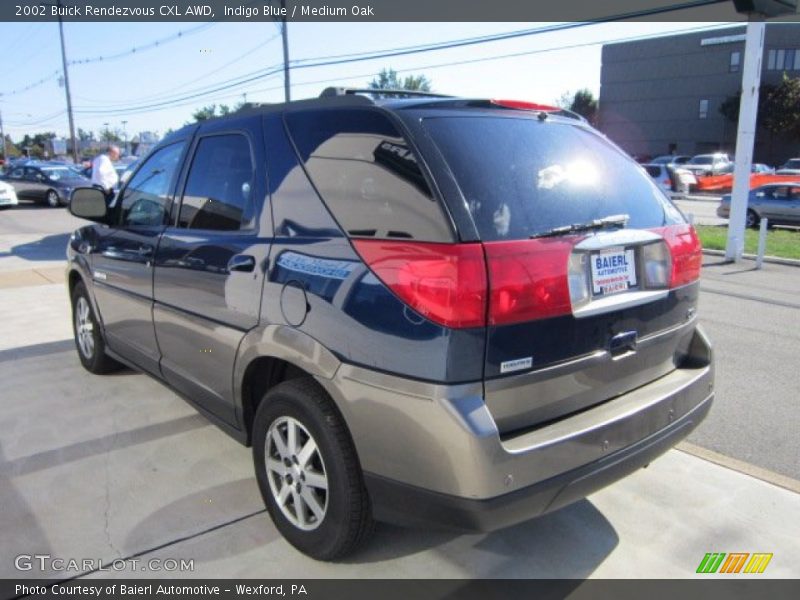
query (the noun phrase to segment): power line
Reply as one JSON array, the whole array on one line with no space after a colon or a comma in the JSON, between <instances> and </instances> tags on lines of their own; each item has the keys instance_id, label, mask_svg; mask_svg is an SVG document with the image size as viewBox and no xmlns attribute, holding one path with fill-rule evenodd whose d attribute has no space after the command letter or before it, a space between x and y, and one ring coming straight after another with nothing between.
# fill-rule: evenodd
<instances>
[{"instance_id":1,"label":"power line","mask_svg":"<svg viewBox=\"0 0 800 600\"><path fill-rule=\"evenodd\" d=\"M176 86L172 86L172 90L178 90L198 81L206 78L238 62L254 52L264 47L279 37L281 34L277 32L266 40L250 48L241 54L222 65L214 69ZM100 104L111 107L118 106L124 106L128 104L130 100L123 102L109 102L93 98L89 98L74 96L92 104ZM148 96L140 97L136 100L144 101L149 100L155 100L169 97L173 94L166 94L162 92Z\"/></svg>"},{"instance_id":2,"label":"power line","mask_svg":"<svg viewBox=\"0 0 800 600\"><path fill-rule=\"evenodd\" d=\"M302 69L371 60L399 55L442 50L467 44L483 43L497 39L504 39L510 36L519 37L523 35L527 36L570 28L583 27L595 24L590 22L564 24L547 26L535 29L528 29L516 32L494 34L493 36L482 36L482 42L477 42L475 38L454 40L446 43L438 43L399 50L395 49L383 51L364 53L360 56L313 63L309 62L298 65L292 65L291 69ZM277 63L266 68L254 71L243 75L214 85L214 87L190 91L189 95L177 96L169 100L148 104L136 104L123 108L110 109L105 111L90 111L82 110L77 112L99 114L115 114L127 110L136 111L158 107L237 87L272 75L283 68L283 63Z\"/></svg>"},{"instance_id":3,"label":"power line","mask_svg":"<svg viewBox=\"0 0 800 600\"><path fill-rule=\"evenodd\" d=\"M82 65L100 62L107 62L112 61L160 47L170 42L182 39L193 34L203 31L218 24L217 22L213 22L201 24L197 26L179 31L177 33L161 38L140 46L135 46L128 50L105 56L86 57L77 59L70 60L68 65Z\"/></svg>"},{"instance_id":4,"label":"power line","mask_svg":"<svg viewBox=\"0 0 800 600\"><path fill-rule=\"evenodd\" d=\"M369 52L336 59L324 59L313 62L292 63L291 69L299 69L323 67L442 50L502 40L536 35L588 26L608 22L646 17L667 12L716 4L727 0L691 0L691 1L666 7L659 7L620 14L589 22L569 23L553 25L534 29L528 29L470 38L404 48ZM274 74L276 66L273 66L241 76L202 92L198 91L187 95L149 104L137 104L109 110L81 111L85 114L119 114L125 112L136 112L157 108L244 85ZM313 59L302 59L308 61Z\"/></svg>"},{"instance_id":5,"label":"power line","mask_svg":"<svg viewBox=\"0 0 800 600\"><path fill-rule=\"evenodd\" d=\"M550 47L501 55L415 66L403 69L394 69L399 73L422 70L428 70L511 58L590 46L627 41L635 41L643 39L652 39L676 34L689 33L713 29L720 29L719 24L699 27L683 29L669 33L599 40L590 42ZM295 87L326 83L346 81L354 79L362 79L376 75L374 71L344 77L336 77L296 83ZM144 112L162 110L195 104L195 100L190 99L174 104L166 104L161 108L148 108L135 112ZM262 88L247 88L247 93L252 94L283 89L283 84ZM230 94L214 95L205 99L210 102L238 96L241 92ZM280 73L277 67L272 75L265 77L263 81L279 77ZM93 114L90 110L84 114Z\"/></svg>"},{"instance_id":6,"label":"power line","mask_svg":"<svg viewBox=\"0 0 800 600\"><path fill-rule=\"evenodd\" d=\"M605 44L648 39L654 39L679 34L690 33L722 28L717 24L678 30L668 33L600 40L575 44L565 45L499 55L424 65L420 65L401 69L393 69L398 73L427 70L484 62L552 52L557 51ZM344 81L355 79L362 79L374 76L376 72L372 71L356 75L302 82L294 84L295 87ZM251 94L281 89L282 86L271 86L273 87L247 90Z\"/></svg>"}]
</instances>

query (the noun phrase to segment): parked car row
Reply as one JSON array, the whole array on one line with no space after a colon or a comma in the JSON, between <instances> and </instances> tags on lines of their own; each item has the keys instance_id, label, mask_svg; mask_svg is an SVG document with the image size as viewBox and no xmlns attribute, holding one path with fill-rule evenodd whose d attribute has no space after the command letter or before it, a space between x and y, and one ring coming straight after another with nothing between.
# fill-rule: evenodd
<instances>
[{"instance_id":1,"label":"parked car row","mask_svg":"<svg viewBox=\"0 0 800 600\"><path fill-rule=\"evenodd\" d=\"M691 171L697 176L713 176L733 173L734 167L734 157L725 153L717 152L718 153L701 154L693 156L685 155L662 155L646 161L641 160L642 164L655 165L668 165L679 166ZM763 163L753 163L751 169L752 174L800 175L800 158L792 158L777 169Z\"/></svg>"},{"instance_id":2,"label":"parked car row","mask_svg":"<svg viewBox=\"0 0 800 600\"><path fill-rule=\"evenodd\" d=\"M86 167L58 161L40 161L26 158L9 161L0 177L0 208L16 205L19 199L28 199L54 207L69 205L71 192L75 189L82 187L91 187L91 166ZM120 182L127 181L139 159L129 159L114 163Z\"/></svg>"},{"instance_id":3,"label":"parked car row","mask_svg":"<svg viewBox=\"0 0 800 600\"><path fill-rule=\"evenodd\" d=\"M72 166L63 163L30 161L23 164L11 165L0 178L5 183L12 186L18 198L25 198L44 203L51 207L67 205L73 190L80 187L87 187L91 185L90 180L84 177Z\"/></svg>"},{"instance_id":4,"label":"parked car row","mask_svg":"<svg viewBox=\"0 0 800 600\"><path fill-rule=\"evenodd\" d=\"M767 218L769 225L800 225L800 181L797 182L768 184L751 190L748 197L748 207L745 222L746 226L752 228L758 227L762 219ZM730 218L731 194L727 194L722 197L721 203L717 209L717 215L722 218Z\"/></svg>"}]
</instances>

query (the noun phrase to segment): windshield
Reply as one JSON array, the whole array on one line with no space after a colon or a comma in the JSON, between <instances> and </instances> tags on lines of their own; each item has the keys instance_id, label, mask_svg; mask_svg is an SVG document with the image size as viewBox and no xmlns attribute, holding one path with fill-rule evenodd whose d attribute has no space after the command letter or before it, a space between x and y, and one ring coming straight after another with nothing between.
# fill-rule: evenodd
<instances>
[{"instance_id":1,"label":"windshield","mask_svg":"<svg viewBox=\"0 0 800 600\"><path fill-rule=\"evenodd\" d=\"M693 165L702 164L712 164L714 161L714 155L700 155L692 158L689 162L689 164L695 164Z\"/></svg>"},{"instance_id":2,"label":"windshield","mask_svg":"<svg viewBox=\"0 0 800 600\"><path fill-rule=\"evenodd\" d=\"M486 241L528 238L556 228L622 214L630 215L629 226L635 228L655 227L682 221L682 217L643 169L593 130L570 123L524 118L482 117L438 117L425 119L424 123L449 165L461 189L481 238Z\"/></svg>"},{"instance_id":3,"label":"windshield","mask_svg":"<svg viewBox=\"0 0 800 600\"><path fill-rule=\"evenodd\" d=\"M800 159L790 159L786 164L784 168L799 169L800 169Z\"/></svg>"},{"instance_id":4,"label":"windshield","mask_svg":"<svg viewBox=\"0 0 800 600\"><path fill-rule=\"evenodd\" d=\"M74 178L77 175L67 167L46 167L41 169L48 178L55 181L62 179Z\"/></svg>"}]
</instances>

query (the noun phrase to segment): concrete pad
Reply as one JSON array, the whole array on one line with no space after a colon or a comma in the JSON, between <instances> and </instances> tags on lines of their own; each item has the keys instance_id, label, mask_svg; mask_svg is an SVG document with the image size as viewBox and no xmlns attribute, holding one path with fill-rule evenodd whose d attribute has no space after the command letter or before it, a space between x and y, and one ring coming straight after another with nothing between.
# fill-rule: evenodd
<instances>
[{"instance_id":1,"label":"concrete pad","mask_svg":"<svg viewBox=\"0 0 800 600\"><path fill-rule=\"evenodd\" d=\"M13 562L15 555L45 553L64 558L95 558L107 563L122 557L194 559L193 572L167 574L172 577L453 577L692 577L705 552L772 552L775 556L764 577L796 577L800 540L787 524L800 522L800 495L674 450L648 468L566 509L514 528L486 535L464 535L380 526L373 542L358 555L340 564L318 563L299 554L280 537L265 513L252 473L251 452L212 426L166 388L147 376L127 371L99 378L82 370L72 347L54 351L45 343L43 355L30 348L15 359L0 360L0 378L4 383L0 414L0 577L36 577L55 573L15 572ZM152 577L166 574L127 570L107 575Z\"/></svg>"},{"instance_id":2,"label":"concrete pad","mask_svg":"<svg viewBox=\"0 0 800 600\"><path fill-rule=\"evenodd\" d=\"M694 573L706 552L770 552L775 555L761 578L796 578L800 547L796 534L785 526L800 519L800 496L677 451L671 451L646 469L558 512L503 531L485 535L456 536L448 533L402 529L381 524L371 544L356 556L340 564L319 563L300 554L280 538L266 515L261 514L141 556L141 560L194 558L194 572L170 573L172 577L311 578L678 578L705 577ZM153 573L125 571L117 576L148 577ZM91 577L110 576L96 572Z\"/></svg>"},{"instance_id":3,"label":"concrete pad","mask_svg":"<svg viewBox=\"0 0 800 600\"><path fill-rule=\"evenodd\" d=\"M0 305L4 317L0 321L0 352L58 340L72 339L73 334L71 326L71 310L66 283L60 283L0 289Z\"/></svg>"},{"instance_id":4,"label":"concrete pad","mask_svg":"<svg viewBox=\"0 0 800 600\"><path fill-rule=\"evenodd\" d=\"M65 275L66 263L62 266L48 267L42 268L8 271L0 270L0 289L31 286L65 282Z\"/></svg>"}]
</instances>

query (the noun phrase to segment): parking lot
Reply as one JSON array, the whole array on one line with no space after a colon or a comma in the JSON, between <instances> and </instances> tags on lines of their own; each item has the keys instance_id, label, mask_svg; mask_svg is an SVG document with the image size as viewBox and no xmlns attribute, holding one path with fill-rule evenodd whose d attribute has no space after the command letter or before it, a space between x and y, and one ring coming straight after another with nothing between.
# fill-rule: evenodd
<instances>
[{"instance_id":1,"label":"parking lot","mask_svg":"<svg viewBox=\"0 0 800 600\"><path fill-rule=\"evenodd\" d=\"M298 553L279 536L266 514L253 477L250 452L219 431L163 385L130 370L99 378L82 370L73 347L62 265L69 230L81 222L61 210L26 206L0 213L0 300L5 318L0 326L0 375L3 385L0 419L0 503L1 507L0 577L76 576L53 569L18 571L14 559L21 554L45 554L66 559L92 557L98 566L122 558L142 561L118 571L93 571L86 576L165 576L152 564L144 571L141 564L152 559L192 560L194 569L166 574L189 577L351 577L358 578L571 577L691 577L706 552L770 552L775 555L763 577L797 577L800 543L793 523L800 522L800 457L797 451L796 353L800 339L796 326L800 300L800 268L770 264L755 272L750 264L722 265L717 257L707 257L701 284L701 318L717 352L717 399L710 416L687 441L640 472L565 509L514 528L485 535L464 535L381 526L373 542L357 555L340 564L317 563Z\"/></svg>"}]
</instances>

